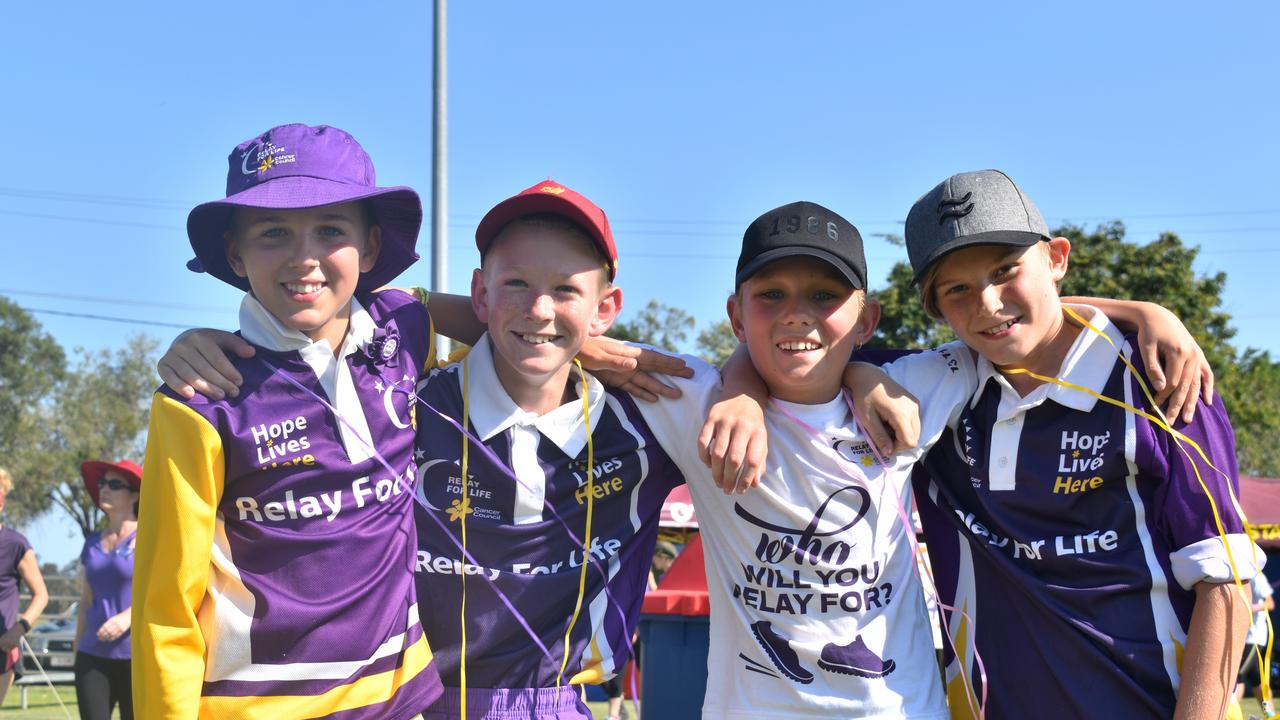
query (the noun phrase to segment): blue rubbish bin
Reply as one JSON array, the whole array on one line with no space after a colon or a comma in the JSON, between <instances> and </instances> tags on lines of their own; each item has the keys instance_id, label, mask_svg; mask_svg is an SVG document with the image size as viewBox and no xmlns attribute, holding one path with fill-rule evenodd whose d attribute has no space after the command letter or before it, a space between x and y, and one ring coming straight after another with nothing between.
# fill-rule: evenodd
<instances>
[{"instance_id":1,"label":"blue rubbish bin","mask_svg":"<svg viewBox=\"0 0 1280 720\"><path fill-rule=\"evenodd\" d=\"M644 717L662 720L700 720L707 682L707 661L709 650L709 605L701 540L695 537L685 548L665 576L657 589L648 593L643 603L639 626L641 645L641 710Z\"/></svg>"}]
</instances>

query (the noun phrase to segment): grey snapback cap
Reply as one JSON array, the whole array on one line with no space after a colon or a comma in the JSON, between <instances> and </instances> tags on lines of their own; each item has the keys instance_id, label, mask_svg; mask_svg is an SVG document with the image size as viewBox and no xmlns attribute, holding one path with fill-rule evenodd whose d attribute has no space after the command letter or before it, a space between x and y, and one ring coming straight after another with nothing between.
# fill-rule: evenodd
<instances>
[{"instance_id":1,"label":"grey snapback cap","mask_svg":"<svg viewBox=\"0 0 1280 720\"><path fill-rule=\"evenodd\" d=\"M905 239L913 272L913 283L917 283L928 268L943 256L955 250L974 245L995 244L1018 246L1029 246L1041 240L1051 239L1046 223L1035 205L1005 173L997 170L983 170L953 175L934 187L913 205L906 220Z\"/></svg>"}]
</instances>

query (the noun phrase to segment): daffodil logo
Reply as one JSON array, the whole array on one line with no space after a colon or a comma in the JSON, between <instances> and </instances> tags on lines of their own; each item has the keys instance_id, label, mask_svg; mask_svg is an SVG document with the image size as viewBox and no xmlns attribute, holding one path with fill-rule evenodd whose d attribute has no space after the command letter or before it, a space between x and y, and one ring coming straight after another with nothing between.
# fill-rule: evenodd
<instances>
[{"instance_id":1,"label":"daffodil logo","mask_svg":"<svg viewBox=\"0 0 1280 720\"><path fill-rule=\"evenodd\" d=\"M565 192L565 188L559 186L551 185L541 187L542 192L551 194L555 195L559 195Z\"/></svg>"},{"instance_id":2,"label":"daffodil logo","mask_svg":"<svg viewBox=\"0 0 1280 720\"><path fill-rule=\"evenodd\" d=\"M460 520L467 515L472 514L474 511L471 506L469 498L464 499L455 499L446 511L451 522Z\"/></svg>"},{"instance_id":3,"label":"daffodil logo","mask_svg":"<svg viewBox=\"0 0 1280 720\"><path fill-rule=\"evenodd\" d=\"M274 166L274 155L267 155L262 161L258 167L258 172L261 173L265 172Z\"/></svg>"}]
</instances>

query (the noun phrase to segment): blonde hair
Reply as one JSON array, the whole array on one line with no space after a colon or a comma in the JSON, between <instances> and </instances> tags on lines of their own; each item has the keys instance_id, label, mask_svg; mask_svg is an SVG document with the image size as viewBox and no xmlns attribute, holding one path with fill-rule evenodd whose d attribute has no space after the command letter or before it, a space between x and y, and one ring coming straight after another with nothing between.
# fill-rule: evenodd
<instances>
[{"instance_id":1,"label":"blonde hair","mask_svg":"<svg viewBox=\"0 0 1280 720\"><path fill-rule=\"evenodd\" d=\"M11 474L4 468L0 466L0 495L7 495L13 488L13 484Z\"/></svg>"},{"instance_id":2,"label":"blonde hair","mask_svg":"<svg viewBox=\"0 0 1280 720\"><path fill-rule=\"evenodd\" d=\"M936 320L943 320L942 314L937 304L936 294L934 285L940 268L947 258L946 254L927 267L920 279L918 286L918 290L921 303L926 313ZM1049 257L1050 251L1048 242L1043 239L1034 244L1046 258Z\"/></svg>"}]
</instances>

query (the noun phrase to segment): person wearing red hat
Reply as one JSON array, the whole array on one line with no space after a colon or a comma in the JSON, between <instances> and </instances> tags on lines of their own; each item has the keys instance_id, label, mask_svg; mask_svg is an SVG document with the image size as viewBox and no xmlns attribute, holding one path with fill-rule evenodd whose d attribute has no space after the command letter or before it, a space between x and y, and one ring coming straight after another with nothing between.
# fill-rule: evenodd
<instances>
[{"instance_id":1,"label":"person wearing red hat","mask_svg":"<svg viewBox=\"0 0 1280 720\"><path fill-rule=\"evenodd\" d=\"M34 551L24 535L0 523L0 703L16 677L20 672L20 643L22 636L29 632L47 604L48 594ZM5 499L14 486L8 470L0 467L0 512L4 507ZM25 611L18 613L19 595L19 581L26 584L31 593L31 599Z\"/></svg>"},{"instance_id":2,"label":"person wearing red hat","mask_svg":"<svg viewBox=\"0 0 1280 720\"><path fill-rule=\"evenodd\" d=\"M109 720L114 707L118 705L121 720L129 720L133 717L130 640L134 546L142 468L130 460L111 462L94 460L81 463L81 473L87 491L107 519L106 527L88 535L81 553L82 575L76 635L75 680L81 720Z\"/></svg>"}]
</instances>

